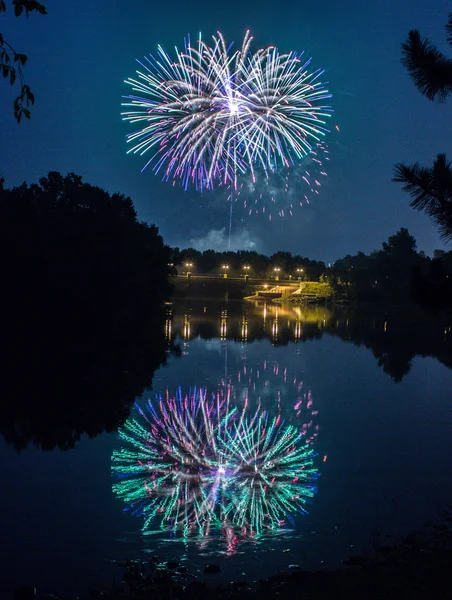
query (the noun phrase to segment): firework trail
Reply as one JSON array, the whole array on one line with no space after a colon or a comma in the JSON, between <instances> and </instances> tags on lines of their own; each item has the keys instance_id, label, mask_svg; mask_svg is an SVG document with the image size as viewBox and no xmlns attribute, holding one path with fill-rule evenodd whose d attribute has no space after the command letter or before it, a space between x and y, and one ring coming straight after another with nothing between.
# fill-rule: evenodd
<instances>
[{"instance_id":1,"label":"firework trail","mask_svg":"<svg viewBox=\"0 0 452 600\"><path fill-rule=\"evenodd\" d=\"M295 512L305 512L304 504L314 496L315 490L312 482L317 472L313 464L313 449L300 442L301 435L295 426L284 426L279 415L271 420L266 412L257 412L252 418L232 427L232 431L228 431L224 444L227 451L235 460L235 470L232 475L231 492L228 496L229 501L225 509L225 514L234 524L242 528L246 526L257 536L270 529L279 529L283 526L288 514Z\"/></svg>"},{"instance_id":2,"label":"firework trail","mask_svg":"<svg viewBox=\"0 0 452 600\"><path fill-rule=\"evenodd\" d=\"M176 50L174 59L159 46L157 56L145 57L135 78L126 80L133 90L123 104L122 118L135 127L128 135L129 152L148 156L143 169L150 165L156 173L162 173L164 180L180 181L186 189L192 183L197 189L212 188L217 184L230 185L236 190L239 175L249 174L254 183L257 170L267 175L281 168L289 168L314 151L327 132L326 119L332 115L331 107L323 103L332 96L320 79L324 71L309 69L310 62L294 51L283 55L274 46L251 52L252 36L247 32L240 48L234 51L219 32L209 45L199 37L193 46L187 38L183 53Z\"/></svg>"},{"instance_id":3,"label":"firework trail","mask_svg":"<svg viewBox=\"0 0 452 600\"><path fill-rule=\"evenodd\" d=\"M254 180L244 176L238 178L238 185L236 191L229 186L227 200L242 206L245 214L250 217L258 215L271 221L276 218L293 217L297 210L311 203L312 199L319 195L324 181L328 175L326 170L329 159L329 150L324 142L319 142L303 160L289 167L283 167L268 173L257 171Z\"/></svg>"},{"instance_id":4,"label":"firework trail","mask_svg":"<svg viewBox=\"0 0 452 600\"><path fill-rule=\"evenodd\" d=\"M273 360L265 360L260 364L249 364L245 361L236 372L227 377L230 400L237 406L249 406L251 410L264 410L270 413L280 414L291 406L294 410L290 422L297 425L307 444L313 443L319 434L319 426L316 422L318 415L318 411L314 403L311 389L303 380L293 374L288 367ZM223 378L220 383L220 389L225 386Z\"/></svg>"}]
</instances>

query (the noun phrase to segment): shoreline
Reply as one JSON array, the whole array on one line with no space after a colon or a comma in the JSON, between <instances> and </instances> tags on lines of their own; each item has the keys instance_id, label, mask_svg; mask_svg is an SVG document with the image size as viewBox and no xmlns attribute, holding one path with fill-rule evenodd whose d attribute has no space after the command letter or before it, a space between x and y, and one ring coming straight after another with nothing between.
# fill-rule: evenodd
<instances>
[{"instance_id":1,"label":"shoreline","mask_svg":"<svg viewBox=\"0 0 452 600\"><path fill-rule=\"evenodd\" d=\"M378 548L373 557L352 554L341 569L305 570L299 565L289 565L286 569L266 578L250 582L245 578L225 584L218 584L215 576L221 572L221 564L206 563L203 574L197 576L177 561L168 561L160 563L158 557L152 555L148 561L132 560L116 563L123 571L121 583L110 588L88 589L81 596L58 596L51 593L41 593L31 586L22 586L15 590L12 600L83 600L90 598L137 600L165 600L169 599L206 600L253 598L271 600L301 597L314 600L340 597L355 600L389 598L398 600L402 597L422 600L430 598L452 598L449 575L452 558L450 543L452 531L448 527L442 530L448 540L444 545L422 541L419 532L412 533L395 545Z\"/></svg>"}]
</instances>

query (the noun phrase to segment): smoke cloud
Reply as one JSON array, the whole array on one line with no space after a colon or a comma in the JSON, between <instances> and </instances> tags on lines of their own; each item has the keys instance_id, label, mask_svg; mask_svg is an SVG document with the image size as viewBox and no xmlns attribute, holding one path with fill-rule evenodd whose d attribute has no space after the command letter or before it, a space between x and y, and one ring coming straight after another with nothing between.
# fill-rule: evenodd
<instances>
[{"instance_id":1,"label":"smoke cloud","mask_svg":"<svg viewBox=\"0 0 452 600\"><path fill-rule=\"evenodd\" d=\"M211 229L205 236L197 238L192 238L190 241L190 246L200 251L210 250L209 249L221 252L230 249L231 251L246 250L257 250L257 242L252 240L247 229L232 233L231 237L230 248L229 245L229 237L225 227L221 229Z\"/></svg>"}]
</instances>

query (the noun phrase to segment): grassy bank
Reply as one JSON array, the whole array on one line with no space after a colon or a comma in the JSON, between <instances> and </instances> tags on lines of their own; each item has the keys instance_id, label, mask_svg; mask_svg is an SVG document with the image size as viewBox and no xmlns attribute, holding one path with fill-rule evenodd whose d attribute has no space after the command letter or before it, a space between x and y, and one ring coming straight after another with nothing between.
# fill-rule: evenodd
<instances>
[{"instance_id":1,"label":"grassy bank","mask_svg":"<svg viewBox=\"0 0 452 600\"><path fill-rule=\"evenodd\" d=\"M334 292L332 287L328 283L312 282L304 282L300 284L300 288L293 294L284 297L279 300L293 304L318 303L332 301L334 297Z\"/></svg>"}]
</instances>

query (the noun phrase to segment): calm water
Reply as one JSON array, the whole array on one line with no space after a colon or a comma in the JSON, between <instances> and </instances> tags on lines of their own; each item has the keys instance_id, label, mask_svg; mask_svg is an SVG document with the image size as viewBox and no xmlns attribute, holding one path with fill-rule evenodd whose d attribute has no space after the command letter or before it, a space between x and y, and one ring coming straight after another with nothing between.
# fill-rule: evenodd
<instances>
[{"instance_id":1,"label":"calm water","mask_svg":"<svg viewBox=\"0 0 452 600\"><path fill-rule=\"evenodd\" d=\"M452 455L450 443L452 428L452 335L449 323L402 310L394 313L317 308L304 309L234 303L188 301L176 304L165 326L168 338L180 344L181 356L170 355L167 365L157 371L152 389L138 401L139 407L157 394L175 394L178 387L186 394L194 385L214 393L228 388L231 401L241 409L247 400L250 412L259 409L298 428L316 454L315 465L319 472L314 497L306 504L307 514L288 511L280 530L253 537L247 531L213 529L203 537L193 535L186 539L153 522L143 530L143 518L124 510L126 505L112 491L111 456L125 444L114 434L102 434L92 439L83 438L72 450L46 452L31 446L19 453L0 439L0 455L3 485L0 497L1 597L17 584L32 582L43 591L63 593L111 582L119 576L113 561L144 557L154 551L164 559L185 560L193 571L202 570L207 562L220 562L225 579L257 579L295 562L314 568L337 566L348 554L371 550L372 545L388 543L388 535L401 535L433 517L452 501Z\"/></svg>"}]
</instances>

